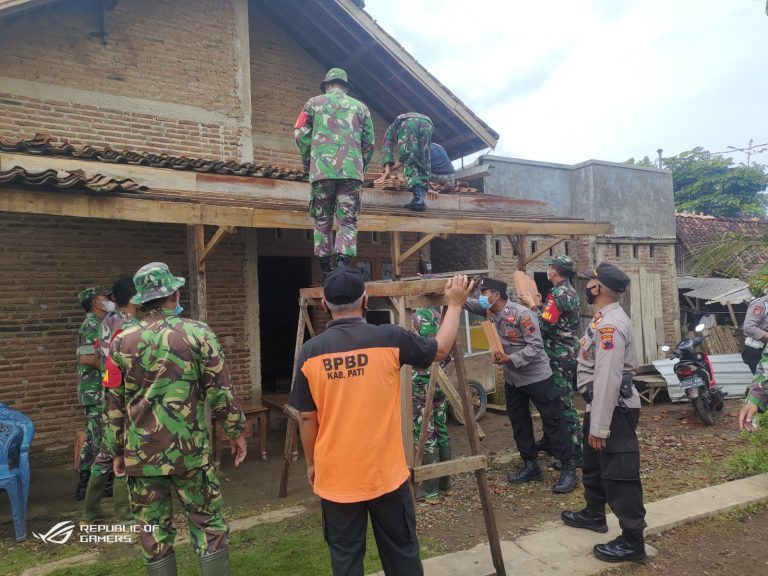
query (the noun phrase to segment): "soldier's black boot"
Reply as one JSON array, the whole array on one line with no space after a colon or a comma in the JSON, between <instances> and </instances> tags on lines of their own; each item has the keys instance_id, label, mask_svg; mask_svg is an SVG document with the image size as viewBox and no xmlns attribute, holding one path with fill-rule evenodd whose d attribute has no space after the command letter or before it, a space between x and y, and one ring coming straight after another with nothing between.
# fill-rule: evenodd
<instances>
[{"instance_id":1,"label":"soldier's black boot","mask_svg":"<svg viewBox=\"0 0 768 576\"><path fill-rule=\"evenodd\" d=\"M323 256L319 258L320 264L320 270L322 275L322 279L323 283L328 275L333 271L331 260L331 256Z\"/></svg>"},{"instance_id":2,"label":"soldier's black boot","mask_svg":"<svg viewBox=\"0 0 768 576\"><path fill-rule=\"evenodd\" d=\"M564 523L571 527L587 529L600 533L606 533L608 530L605 513L591 511L586 508L579 511L562 511L561 518Z\"/></svg>"},{"instance_id":3,"label":"soldier's black boot","mask_svg":"<svg viewBox=\"0 0 768 576\"><path fill-rule=\"evenodd\" d=\"M567 493L575 489L578 485L580 479L575 467L571 464L563 466L558 480L555 484L552 489L554 493Z\"/></svg>"},{"instance_id":4,"label":"soldier's black boot","mask_svg":"<svg viewBox=\"0 0 768 576\"><path fill-rule=\"evenodd\" d=\"M85 497L90 477L90 470L81 470L79 474L79 480L78 485L76 489L75 498L76 501L82 501Z\"/></svg>"},{"instance_id":5,"label":"soldier's black boot","mask_svg":"<svg viewBox=\"0 0 768 576\"><path fill-rule=\"evenodd\" d=\"M115 477L114 472L111 471L107 473L103 491L103 496L109 498L113 496L113 486Z\"/></svg>"},{"instance_id":6,"label":"soldier's black boot","mask_svg":"<svg viewBox=\"0 0 768 576\"><path fill-rule=\"evenodd\" d=\"M449 496L453 493L451 476L444 476L439 478L439 492L445 496ZM452 457L450 445L447 446L439 447L439 461L442 462L450 461Z\"/></svg>"},{"instance_id":7,"label":"soldier's black boot","mask_svg":"<svg viewBox=\"0 0 768 576\"><path fill-rule=\"evenodd\" d=\"M414 197L411 203L406 206L409 210L418 212L422 212L426 210L426 205L425 201L426 191L424 187L416 187L412 192Z\"/></svg>"},{"instance_id":8,"label":"soldier's black boot","mask_svg":"<svg viewBox=\"0 0 768 576\"><path fill-rule=\"evenodd\" d=\"M507 478L508 482L513 483L521 483L540 480L542 476L541 470L536 460L526 460L521 468L516 472L509 474Z\"/></svg>"},{"instance_id":9,"label":"soldier's black boot","mask_svg":"<svg viewBox=\"0 0 768 576\"><path fill-rule=\"evenodd\" d=\"M339 268L339 267L344 266L349 267L351 263L351 257L341 254L337 254L336 257L336 267Z\"/></svg>"},{"instance_id":10,"label":"soldier's black boot","mask_svg":"<svg viewBox=\"0 0 768 576\"><path fill-rule=\"evenodd\" d=\"M639 561L645 559L646 555L643 536L642 535L636 536L623 535L605 544L594 545L593 552L596 558L603 561L614 563L628 561Z\"/></svg>"},{"instance_id":11,"label":"soldier's black boot","mask_svg":"<svg viewBox=\"0 0 768 576\"><path fill-rule=\"evenodd\" d=\"M225 547L214 552L200 557L200 564L202 576L229 576L230 572L229 567L229 556L228 547Z\"/></svg>"},{"instance_id":12,"label":"soldier's black boot","mask_svg":"<svg viewBox=\"0 0 768 576\"><path fill-rule=\"evenodd\" d=\"M170 554L158 560L147 562L146 567L147 576L177 576L177 569L175 552L171 552Z\"/></svg>"}]
</instances>

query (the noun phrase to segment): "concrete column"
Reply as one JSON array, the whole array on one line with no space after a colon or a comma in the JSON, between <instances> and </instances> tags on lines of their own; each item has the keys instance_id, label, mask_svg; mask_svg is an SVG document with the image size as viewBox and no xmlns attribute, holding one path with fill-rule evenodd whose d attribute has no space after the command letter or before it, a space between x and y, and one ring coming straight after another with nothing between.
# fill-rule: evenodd
<instances>
[{"instance_id":1,"label":"concrete column","mask_svg":"<svg viewBox=\"0 0 768 576\"><path fill-rule=\"evenodd\" d=\"M246 302L245 331L250 359L251 398L253 403L260 403L262 394L259 304L258 258L257 229L247 229L242 231L246 234L245 268L244 275Z\"/></svg>"},{"instance_id":2,"label":"concrete column","mask_svg":"<svg viewBox=\"0 0 768 576\"><path fill-rule=\"evenodd\" d=\"M251 58L250 49L248 0L234 0L235 37L234 50L234 56L236 65L235 88L241 111L240 137L239 142L241 162L254 162L252 127L251 78L250 62Z\"/></svg>"}]
</instances>

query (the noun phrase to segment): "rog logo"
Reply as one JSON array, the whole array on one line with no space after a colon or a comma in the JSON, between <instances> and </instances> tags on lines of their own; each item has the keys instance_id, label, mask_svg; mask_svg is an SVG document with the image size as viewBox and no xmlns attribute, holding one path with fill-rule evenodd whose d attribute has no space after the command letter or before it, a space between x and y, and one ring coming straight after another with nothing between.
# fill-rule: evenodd
<instances>
[{"instance_id":1,"label":"rog logo","mask_svg":"<svg viewBox=\"0 0 768 576\"><path fill-rule=\"evenodd\" d=\"M75 527L75 523L71 521L63 521L58 523L48 530L45 534L41 534L33 532L33 536L45 543L62 544L66 543L71 537Z\"/></svg>"}]
</instances>

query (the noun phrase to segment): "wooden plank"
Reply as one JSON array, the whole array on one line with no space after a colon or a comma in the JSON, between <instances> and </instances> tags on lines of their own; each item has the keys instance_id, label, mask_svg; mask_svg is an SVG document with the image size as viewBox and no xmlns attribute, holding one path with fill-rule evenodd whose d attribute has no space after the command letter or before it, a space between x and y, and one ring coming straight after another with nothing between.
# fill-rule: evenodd
<instances>
[{"instance_id":1,"label":"wooden plank","mask_svg":"<svg viewBox=\"0 0 768 576\"><path fill-rule=\"evenodd\" d=\"M630 279L629 292L630 290L630 316L632 321L635 350L639 363L643 364L648 363L645 357L644 352L642 314L643 312L641 304L641 289L638 272L626 272Z\"/></svg>"},{"instance_id":2,"label":"wooden plank","mask_svg":"<svg viewBox=\"0 0 768 576\"><path fill-rule=\"evenodd\" d=\"M481 323L482 330L488 342L493 355L500 355L504 354L503 346L495 324L489 320L486 320Z\"/></svg>"},{"instance_id":3,"label":"wooden plank","mask_svg":"<svg viewBox=\"0 0 768 576\"><path fill-rule=\"evenodd\" d=\"M551 249L559 244L564 241L568 239L567 237L559 236L554 238L555 239L544 244L544 246L524 259L524 264L526 265L539 257L547 252Z\"/></svg>"},{"instance_id":4,"label":"wooden plank","mask_svg":"<svg viewBox=\"0 0 768 576\"><path fill-rule=\"evenodd\" d=\"M187 259L189 276L190 310L193 318L202 322L207 322L207 304L205 267L199 265L201 251L204 244L204 230L203 225L187 225Z\"/></svg>"},{"instance_id":5,"label":"wooden plank","mask_svg":"<svg viewBox=\"0 0 768 576\"><path fill-rule=\"evenodd\" d=\"M433 295L442 296L447 280L442 278L434 279L402 280L387 282L366 282L366 293L369 298L376 297L385 297L397 298L410 296ZM323 296L323 287L311 287L309 288L300 288L299 293L301 298L312 299L321 299Z\"/></svg>"},{"instance_id":6,"label":"wooden plank","mask_svg":"<svg viewBox=\"0 0 768 576\"><path fill-rule=\"evenodd\" d=\"M474 471L481 469L487 468L487 456L483 453L478 455L462 457L443 462L421 466L414 469L413 480L417 483L427 480L444 476Z\"/></svg>"},{"instance_id":7,"label":"wooden plank","mask_svg":"<svg viewBox=\"0 0 768 576\"><path fill-rule=\"evenodd\" d=\"M487 479L487 473L485 469L475 471L488 539L494 566L498 575L506 575L499 537ZM465 424L467 430L471 456L480 454L476 424L472 410L468 383L464 363L463 352L457 340L453 346L453 356L459 391L463 403Z\"/></svg>"},{"instance_id":8,"label":"wooden plank","mask_svg":"<svg viewBox=\"0 0 768 576\"><path fill-rule=\"evenodd\" d=\"M403 253L399 255L398 260L400 264L430 242L438 236L434 234L428 234L420 239Z\"/></svg>"},{"instance_id":9,"label":"wooden plank","mask_svg":"<svg viewBox=\"0 0 768 576\"><path fill-rule=\"evenodd\" d=\"M399 279L402 275L401 258L400 260L401 248L401 237L399 232L394 231L390 233L391 239L391 257L393 265L393 274L395 279Z\"/></svg>"},{"instance_id":10,"label":"wooden plank","mask_svg":"<svg viewBox=\"0 0 768 576\"><path fill-rule=\"evenodd\" d=\"M234 233L236 229L231 226L219 226L210 241L205 245L200 256L200 264L204 264L208 257L225 236L225 235Z\"/></svg>"}]
</instances>

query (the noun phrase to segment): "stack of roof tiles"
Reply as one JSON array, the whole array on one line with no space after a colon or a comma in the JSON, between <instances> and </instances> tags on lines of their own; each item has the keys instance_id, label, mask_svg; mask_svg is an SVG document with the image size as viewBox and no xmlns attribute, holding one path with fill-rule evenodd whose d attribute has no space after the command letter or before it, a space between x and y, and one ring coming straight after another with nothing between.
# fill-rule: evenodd
<instances>
[{"instance_id":1,"label":"stack of roof tiles","mask_svg":"<svg viewBox=\"0 0 768 576\"><path fill-rule=\"evenodd\" d=\"M16 186L50 188L76 190L85 190L98 193L114 193L123 192L134 193L148 190L147 186L141 186L129 178L117 180L97 173L87 178L82 170L67 171L50 169L40 172L29 172L21 167L16 166L7 171L0 171L0 186Z\"/></svg>"},{"instance_id":2,"label":"stack of roof tiles","mask_svg":"<svg viewBox=\"0 0 768 576\"><path fill-rule=\"evenodd\" d=\"M145 152L127 151L119 151L109 148L97 148L90 146L78 148L66 141L59 143L53 141L49 134L36 134L33 139L14 142L0 138L0 152L10 152L54 156L61 156L112 163L144 166L227 175L262 177L295 181L308 181L308 172L267 164L241 163L236 162L183 157Z\"/></svg>"}]
</instances>

